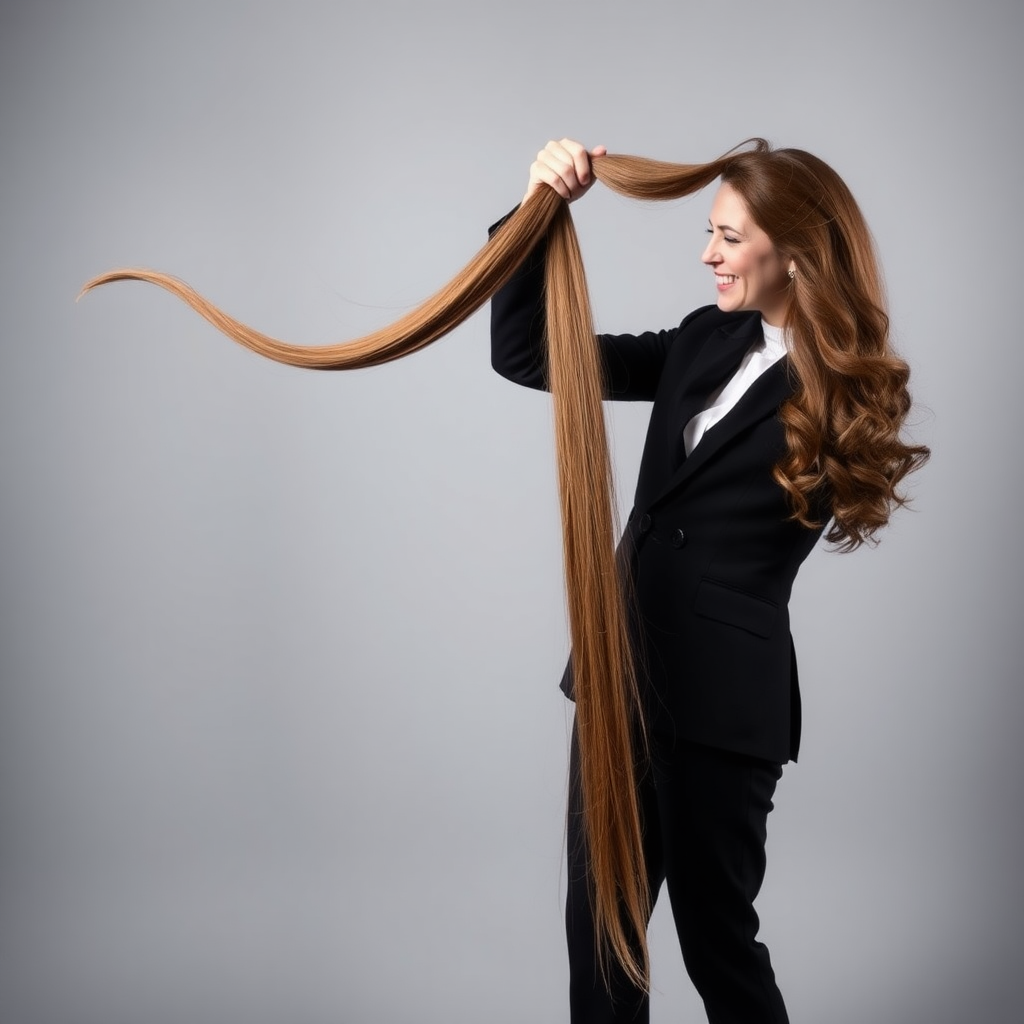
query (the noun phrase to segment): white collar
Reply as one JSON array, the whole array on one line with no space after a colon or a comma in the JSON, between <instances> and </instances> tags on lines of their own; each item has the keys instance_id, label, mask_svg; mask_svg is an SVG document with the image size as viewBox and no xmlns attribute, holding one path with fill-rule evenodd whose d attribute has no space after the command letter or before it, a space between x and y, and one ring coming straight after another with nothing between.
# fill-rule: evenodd
<instances>
[{"instance_id":1,"label":"white collar","mask_svg":"<svg viewBox=\"0 0 1024 1024\"><path fill-rule=\"evenodd\" d=\"M776 360L785 355L788 350L785 328L769 324L762 318L761 323L764 339L764 350L766 354Z\"/></svg>"}]
</instances>

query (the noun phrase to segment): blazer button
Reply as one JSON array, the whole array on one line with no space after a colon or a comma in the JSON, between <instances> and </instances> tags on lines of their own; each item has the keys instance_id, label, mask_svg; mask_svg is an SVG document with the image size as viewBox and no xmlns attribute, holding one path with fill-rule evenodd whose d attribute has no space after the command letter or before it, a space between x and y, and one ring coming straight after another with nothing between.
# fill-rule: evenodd
<instances>
[{"instance_id":1,"label":"blazer button","mask_svg":"<svg viewBox=\"0 0 1024 1024\"><path fill-rule=\"evenodd\" d=\"M671 535L671 545L675 548L682 548L687 540L684 532L681 528L677 528Z\"/></svg>"},{"instance_id":2,"label":"blazer button","mask_svg":"<svg viewBox=\"0 0 1024 1024\"><path fill-rule=\"evenodd\" d=\"M646 533L650 531L652 524L652 520L650 514L644 513L639 520L639 529L641 533Z\"/></svg>"}]
</instances>

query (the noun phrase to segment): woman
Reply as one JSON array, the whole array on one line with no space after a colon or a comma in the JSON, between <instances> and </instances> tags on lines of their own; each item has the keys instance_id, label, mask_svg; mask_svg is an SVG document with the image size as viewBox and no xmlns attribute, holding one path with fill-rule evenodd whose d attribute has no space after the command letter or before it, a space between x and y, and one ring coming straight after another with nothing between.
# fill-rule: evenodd
<instances>
[{"instance_id":1,"label":"woman","mask_svg":"<svg viewBox=\"0 0 1024 1024\"><path fill-rule=\"evenodd\" d=\"M718 304L696 310L671 331L598 337L607 398L654 402L635 498L619 553L633 594L631 623L647 759L636 780L649 910L665 881L686 966L713 1024L764 1024L788 1020L753 906L765 872L766 820L783 763L796 757L800 739L800 699L786 606L797 570L831 519L828 539L847 550L872 537L901 499L894 486L928 454L898 439L909 405L906 367L889 352L880 283L867 229L851 195L833 170L807 153L761 146L722 162L702 260L713 275ZM601 927L593 922L591 867L581 793L579 746L574 736L568 836L567 932L573 1022L647 1021L647 992L618 959L601 960ZM546 387L543 244L492 300L492 364L504 377L529 387ZM606 151L564 140L548 144L531 167L525 201L547 186L572 203L593 184L592 166ZM562 687L571 695L571 669Z\"/></svg>"},{"instance_id":2,"label":"woman","mask_svg":"<svg viewBox=\"0 0 1024 1024\"><path fill-rule=\"evenodd\" d=\"M493 365L510 380L553 391L572 658L562 687L576 700L567 910L573 1021L645 1020L648 974L645 932L656 892L666 879L686 963L714 1024L786 1020L752 904L764 874L765 823L782 763L797 755L801 710L786 606L797 569L822 532L843 551L871 539L903 500L897 486L929 453L899 438L910 405L907 367L888 348L888 324L869 233L849 190L827 165L800 150L772 151L762 140L706 164L676 165L595 151L567 139L547 146L532 166L527 197L451 284L395 324L353 342L303 347L269 337L228 316L181 281L153 270L116 270L92 280L83 290L123 278L150 281L178 295L225 334L263 356L295 366L335 370L378 365L418 350L457 326L492 296ZM593 177L636 198L673 199L720 180L704 256L717 284L718 306L698 309L672 331L594 338L581 262L567 204L589 189ZM610 478L601 395L654 402L633 512L616 557L612 529Z\"/></svg>"}]
</instances>

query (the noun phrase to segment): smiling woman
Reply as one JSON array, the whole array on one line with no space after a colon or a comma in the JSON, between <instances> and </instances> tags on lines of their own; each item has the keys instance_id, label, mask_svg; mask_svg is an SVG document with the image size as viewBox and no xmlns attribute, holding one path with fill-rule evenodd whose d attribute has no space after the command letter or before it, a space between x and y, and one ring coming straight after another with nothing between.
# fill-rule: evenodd
<instances>
[{"instance_id":1,"label":"smiling woman","mask_svg":"<svg viewBox=\"0 0 1024 1024\"><path fill-rule=\"evenodd\" d=\"M752 219L740 195L730 186L723 184L717 194L709 220L708 234L712 236L701 258L714 271L720 309L724 311L760 311L764 321L773 326L781 326L788 302L788 286L795 276L795 263L784 259L768 236Z\"/></svg>"},{"instance_id":2,"label":"smiling woman","mask_svg":"<svg viewBox=\"0 0 1024 1024\"><path fill-rule=\"evenodd\" d=\"M788 1019L752 904L764 879L766 822L783 763L797 756L802 719L787 605L797 570L822 533L845 551L873 538L902 500L897 485L929 455L899 436L910 405L907 365L890 350L880 279L867 225L846 185L826 163L800 149L773 150L762 140L705 165L679 167L605 155L566 139L548 144L532 165L525 203L544 185L575 201L598 179L629 194L662 199L688 194L720 178L703 259L715 274L718 307L698 308L671 331L597 337L605 398L654 402L632 512L619 552L619 573L630 596L631 668L626 710L584 648L575 645L562 687L576 702L569 822L567 923L572 1020L589 1024L647 1019L645 930L651 907L665 881L686 966L713 1023ZM557 345L559 241L543 242L492 302L492 352L495 369L518 384L559 389L566 360ZM607 741L624 713L628 735L648 757L635 759ZM607 812L602 793L626 789L628 777L635 801ZM617 962L601 958L607 943Z\"/></svg>"},{"instance_id":3,"label":"smiling woman","mask_svg":"<svg viewBox=\"0 0 1024 1024\"><path fill-rule=\"evenodd\" d=\"M269 359L316 369L358 368L398 359L448 333L492 296L492 352L495 369L517 383L553 391L572 653L563 688L576 700L568 915L574 1019L594 1024L645 1012L649 975L645 931L660 884L667 879L686 963L713 1021L786 1019L752 906L763 875L765 822L782 763L797 755L800 727L799 696L786 607L796 571L821 534L847 551L873 538L904 499L898 485L929 453L900 437L910 403L907 366L890 351L880 280L867 226L845 184L825 163L800 150L773 150L759 138L706 164L679 165L589 151L569 139L547 145L532 166L526 198L450 285L395 324L355 341L324 347L291 345L265 335L230 317L177 278L150 270L116 270L87 283L85 290L119 279L147 280L176 294L231 338ZM580 256L567 203L585 193L595 178L626 195L648 199L678 199L721 179L704 260L716 275L719 307L696 310L670 332L595 338ZM610 469L601 403L604 398L654 401L634 511L616 558ZM684 428L728 392L732 396L713 426L686 437ZM758 363L754 357L773 344L776 356Z\"/></svg>"}]
</instances>

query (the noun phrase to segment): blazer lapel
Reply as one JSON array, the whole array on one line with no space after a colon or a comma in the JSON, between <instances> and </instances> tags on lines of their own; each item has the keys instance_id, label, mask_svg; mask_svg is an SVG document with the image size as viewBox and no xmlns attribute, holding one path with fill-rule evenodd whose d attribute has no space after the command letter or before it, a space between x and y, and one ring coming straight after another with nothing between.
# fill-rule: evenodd
<instances>
[{"instance_id":1,"label":"blazer lapel","mask_svg":"<svg viewBox=\"0 0 1024 1024\"><path fill-rule=\"evenodd\" d=\"M687 375L684 383L675 400L676 404L672 412L672 420L678 425L677 450L675 454L676 464L682 463L686 457L683 445L683 430L692 417L703 409L709 395L733 375L748 350L761 337L760 318L755 315L730 328L721 328L708 339L691 372Z\"/></svg>"},{"instance_id":2,"label":"blazer lapel","mask_svg":"<svg viewBox=\"0 0 1024 1024\"><path fill-rule=\"evenodd\" d=\"M774 415L779 406L791 395L793 390L788 357L784 357L758 377L726 416L707 431L689 456L680 463L661 492L654 499L655 503L680 486L720 451L727 442L749 427L770 415ZM760 322L755 320L753 332L744 324L732 338L743 341L736 358L730 361L731 366L706 389L698 403L694 405L687 386L684 400L680 402L680 412L688 418L679 420L680 434L691 416L700 411L708 394L727 379L736 368L747 350L760 332Z\"/></svg>"}]
</instances>

